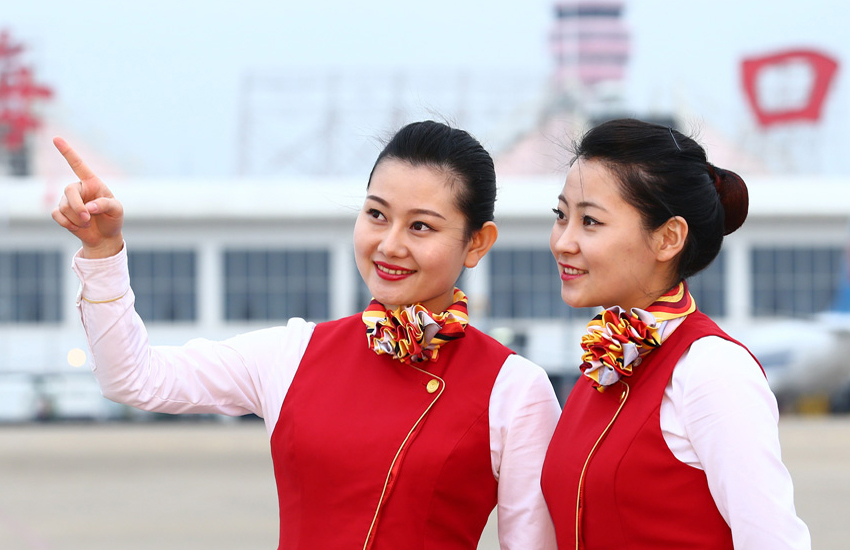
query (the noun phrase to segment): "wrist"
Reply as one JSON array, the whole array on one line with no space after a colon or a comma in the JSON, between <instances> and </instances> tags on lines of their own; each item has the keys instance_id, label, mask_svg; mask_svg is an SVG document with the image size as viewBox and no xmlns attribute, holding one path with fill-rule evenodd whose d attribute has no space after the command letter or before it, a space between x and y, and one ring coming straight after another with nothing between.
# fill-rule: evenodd
<instances>
[{"instance_id":1,"label":"wrist","mask_svg":"<svg viewBox=\"0 0 850 550\"><path fill-rule=\"evenodd\" d=\"M110 257L116 255L123 249L124 245L123 237L120 233L116 236L105 240L97 245L87 245L83 242L81 257L88 259L100 259Z\"/></svg>"}]
</instances>

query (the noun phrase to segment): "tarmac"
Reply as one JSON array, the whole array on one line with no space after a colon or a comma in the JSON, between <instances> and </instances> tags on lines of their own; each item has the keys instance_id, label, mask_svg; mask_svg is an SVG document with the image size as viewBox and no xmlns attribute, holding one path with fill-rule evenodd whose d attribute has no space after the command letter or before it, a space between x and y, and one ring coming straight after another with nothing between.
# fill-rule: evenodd
<instances>
[{"instance_id":1,"label":"tarmac","mask_svg":"<svg viewBox=\"0 0 850 550\"><path fill-rule=\"evenodd\" d=\"M0 550L87 550L266 549L276 548L278 518L274 482L266 432L258 421L160 421L156 422L69 424L50 423L0 426ZM850 532L850 415L834 416L783 416L779 424L784 460L794 480L797 512L810 528L815 550L847 550ZM498 550L498 544L492 517L478 550Z\"/></svg>"}]
</instances>

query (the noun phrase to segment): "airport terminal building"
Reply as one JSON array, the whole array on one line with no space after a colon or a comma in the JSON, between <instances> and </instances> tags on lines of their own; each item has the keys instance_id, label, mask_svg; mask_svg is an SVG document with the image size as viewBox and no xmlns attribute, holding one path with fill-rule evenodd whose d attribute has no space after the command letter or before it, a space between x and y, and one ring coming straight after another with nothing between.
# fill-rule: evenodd
<instances>
[{"instance_id":1,"label":"airport terminal building","mask_svg":"<svg viewBox=\"0 0 850 550\"><path fill-rule=\"evenodd\" d=\"M300 179L158 180L132 179L110 180L110 187L126 208L125 234L136 304L155 344L180 344L193 337L224 338L248 330L284 323L292 316L317 321L358 313L368 303L369 295L358 274L353 257L352 228L365 194L365 179L304 177ZM0 179L0 422L38 418L110 418L135 414L100 397L90 372L89 353L75 305L78 282L70 267L78 242L52 221L50 213L64 184L26 178ZM748 179L751 210L744 227L726 239L722 252L710 268L689 282L697 304L734 336L742 329L789 318L806 318L835 304L846 284L846 255L850 217L850 180L796 176L787 178L765 176ZM570 310L560 299L560 280L547 243L563 175L501 177L496 216L500 232L496 246L478 267L463 274L459 284L469 296L471 322L547 369L559 389L578 374L579 338L593 310Z\"/></svg>"}]
</instances>

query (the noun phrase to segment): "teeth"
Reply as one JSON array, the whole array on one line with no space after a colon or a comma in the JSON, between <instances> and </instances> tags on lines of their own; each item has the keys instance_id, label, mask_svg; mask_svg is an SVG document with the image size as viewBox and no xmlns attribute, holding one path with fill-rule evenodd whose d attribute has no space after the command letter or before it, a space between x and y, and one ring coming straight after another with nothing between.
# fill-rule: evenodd
<instances>
[{"instance_id":1,"label":"teeth","mask_svg":"<svg viewBox=\"0 0 850 550\"><path fill-rule=\"evenodd\" d=\"M407 270L398 270L386 268L382 266L377 266L377 268L381 270L383 272L394 275L409 274L414 272L415 271Z\"/></svg>"},{"instance_id":2,"label":"teeth","mask_svg":"<svg viewBox=\"0 0 850 550\"><path fill-rule=\"evenodd\" d=\"M581 274L586 273L586 271L573 268L564 268L563 271L565 274L572 275L577 275Z\"/></svg>"}]
</instances>

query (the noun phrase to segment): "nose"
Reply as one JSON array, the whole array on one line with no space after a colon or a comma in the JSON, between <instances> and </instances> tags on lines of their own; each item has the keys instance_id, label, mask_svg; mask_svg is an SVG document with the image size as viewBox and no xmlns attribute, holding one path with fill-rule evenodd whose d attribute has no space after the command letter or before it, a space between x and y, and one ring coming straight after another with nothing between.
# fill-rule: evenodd
<instances>
[{"instance_id":1,"label":"nose","mask_svg":"<svg viewBox=\"0 0 850 550\"><path fill-rule=\"evenodd\" d=\"M553 254L556 258L562 255L573 255L578 253L580 249L576 235L576 228L574 223L568 222L565 224L560 224L556 222L553 227L550 239L550 247Z\"/></svg>"},{"instance_id":2,"label":"nose","mask_svg":"<svg viewBox=\"0 0 850 550\"><path fill-rule=\"evenodd\" d=\"M406 240L405 228L398 225L394 225L386 229L378 246L378 251L386 257L403 257L407 255L408 251Z\"/></svg>"}]
</instances>

